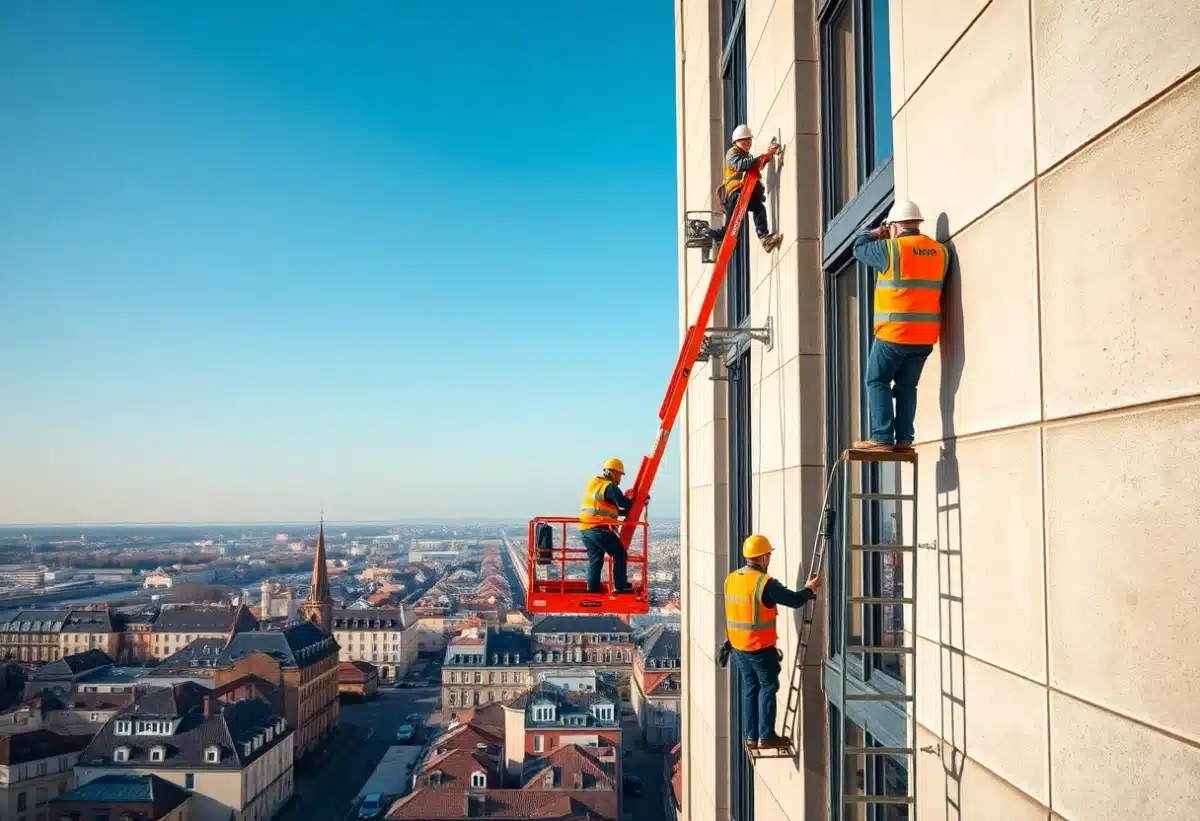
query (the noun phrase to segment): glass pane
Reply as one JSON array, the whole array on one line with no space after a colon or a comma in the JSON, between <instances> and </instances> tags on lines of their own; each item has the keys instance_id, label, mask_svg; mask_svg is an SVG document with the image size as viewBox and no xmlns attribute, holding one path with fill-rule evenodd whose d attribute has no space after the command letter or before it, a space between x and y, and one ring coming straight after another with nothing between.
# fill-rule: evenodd
<instances>
[{"instance_id":1,"label":"glass pane","mask_svg":"<svg viewBox=\"0 0 1200 821\"><path fill-rule=\"evenodd\" d=\"M879 521L875 523L879 544L904 544L911 540L911 502L878 502ZM903 554L884 554L878 556L876 577L878 581L873 594L882 597L902 597L906 595L906 582ZM882 646L904 646L905 610L904 605L883 605L876 607L874 617L876 635L873 641ZM880 465L878 471L878 493L902 493L908 491L901 486L904 468L898 465ZM874 657L872 663L879 670L901 681L906 681L908 657L899 654Z\"/></svg>"},{"instance_id":2,"label":"glass pane","mask_svg":"<svg viewBox=\"0 0 1200 821\"><path fill-rule=\"evenodd\" d=\"M871 83L872 121L874 149L871 165L871 171L884 163L893 153L891 79L888 6L890 0L871 0L870 11L871 21L870 40L872 75Z\"/></svg>"},{"instance_id":3,"label":"glass pane","mask_svg":"<svg viewBox=\"0 0 1200 821\"><path fill-rule=\"evenodd\" d=\"M855 44L852 3L847 3L835 19L832 26L833 48L833 59L836 129L838 133L838 166L835 184L836 201L834 205L834 212L839 211L858 191L857 160L857 112Z\"/></svg>"}]
</instances>

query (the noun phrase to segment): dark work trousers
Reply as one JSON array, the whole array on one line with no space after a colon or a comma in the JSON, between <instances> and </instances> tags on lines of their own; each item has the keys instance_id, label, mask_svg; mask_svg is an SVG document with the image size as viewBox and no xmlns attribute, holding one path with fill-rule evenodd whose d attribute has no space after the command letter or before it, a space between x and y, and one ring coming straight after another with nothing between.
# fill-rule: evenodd
<instances>
[{"instance_id":1,"label":"dark work trousers","mask_svg":"<svg viewBox=\"0 0 1200 821\"><path fill-rule=\"evenodd\" d=\"M605 554L613 557L613 586L615 590L621 590L628 587L627 572L627 552L618 535L607 527L593 527L581 532L581 537L588 554L587 587L589 593L601 593L601 577Z\"/></svg>"},{"instance_id":2,"label":"dark work trousers","mask_svg":"<svg viewBox=\"0 0 1200 821\"><path fill-rule=\"evenodd\" d=\"M749 741L768 741L775 738L776 702L781 665L776 647L771 647L749 652L734 650L732 654L741 680L741 718L743 737Z\"/></svg>"},{"instance_id":3,"label":"dark work trousers","mask_svg":"<svg viewBox=\"0 0 1200 821\"><path fill-rule=\"evenodd\" d=\"M747 208L753 220L757 237L762 238L769 235L767 213L765 203L765 190L760 182L754 190ZM728 197L725 204L726 226L727 226L743 189L739 189ZM712 235L715 240L719 241L724 237L725 227L712 230Z\"/></svg>"}]
</instances>

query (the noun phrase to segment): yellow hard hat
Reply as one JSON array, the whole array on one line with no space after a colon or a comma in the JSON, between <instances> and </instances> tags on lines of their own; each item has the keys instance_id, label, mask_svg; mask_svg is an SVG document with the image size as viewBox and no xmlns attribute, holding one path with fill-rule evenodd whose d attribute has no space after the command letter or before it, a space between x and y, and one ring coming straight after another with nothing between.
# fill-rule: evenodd
<instances>
[{"instance_id":1,"label":"yellow hard hat","mask_svg":"<svg viewBox=\"0 0 1200 821\"><path fill-rule=\"evenodd\" d=\"M619 458L609 458L604 464L604 470L613 470L623 474L625 470L623 463Z\"/></svg>"},{"instance_id":2,"label":"yellow hard hat","mask_svg":"<svg viewBox=\"0 0 1200 821\"><path fill-rule=\"evenodd\" d=\"M773 549L770 542L765 536L755 534L746 538L743 544L742 553L745 558L756 558L771 553Z\"/></svg>"}]
</instances>

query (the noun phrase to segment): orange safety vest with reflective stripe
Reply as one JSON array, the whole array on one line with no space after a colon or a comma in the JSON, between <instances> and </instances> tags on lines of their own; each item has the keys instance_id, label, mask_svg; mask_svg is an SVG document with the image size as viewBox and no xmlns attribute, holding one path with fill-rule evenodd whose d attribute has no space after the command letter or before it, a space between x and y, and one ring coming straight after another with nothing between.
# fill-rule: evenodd
<instances>
[{"instance_id":1,"label":"orange safety vest with reflective stripe","mask_svg":"<svg viewBox=\"0 0 1200 821\"><path fill-rule=\"evenodd\" d=\"M613 482L603 477L593 477L586 486L581 507L579 530L586 530L590 528L615 524L619 518L619 512L618 508L606 501L604 496L608 487Z\"/></svg>"},{"instance_id":2,"label":"orange safety vest with reflective stripe","mask_svg":"<svg viewBox=\"0 0 1200 821\"><path fill-rule=\"evenodd\" d=\"M724 166L723 184L726 197L732 194L742 186L746 172L734 169L730 163L731 157L738 156L750 156L748 152L742 151L738 146L734 145L729 150L726 155Z\"/></svg>"},{"instance_id":3,"label":"orange safety vest with reflective stripe","mask_svg":"<svg viewBox=\"0 0 1200 821\"><path fill-rule=\"evenodd\" d=\"M749 652L775 646L777 641L776 624L777 608L773 606L767 607L762 600L763 589L770 578L766 573L748 565L730 574L725 581L724 590L727 639L733 648L745 652Z\"/></svg>"},{"instance_id":4,"label":"orange safety vest with reflective stripe","mask_svg":"<svg viewBox=\"0 0 1200 821\"><path fill-rule=\"evenodd\" d=\"M938 341L941 323L941 295L949 261L949 253L944 245L922 234L911 234L887 240L888 269L877 274L874 297L874 335L881 340L902 344L934 344Z\"/></svg>"}]
</instances>

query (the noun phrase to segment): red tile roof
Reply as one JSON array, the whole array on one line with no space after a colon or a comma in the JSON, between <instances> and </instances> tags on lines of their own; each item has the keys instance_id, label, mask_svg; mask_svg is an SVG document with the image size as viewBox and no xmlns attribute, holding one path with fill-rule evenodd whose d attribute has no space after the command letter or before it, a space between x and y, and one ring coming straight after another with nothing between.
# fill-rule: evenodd
<instances>
[{"instance_id":1,"label":"red tile roof","mask_svg":"<svg viewBox=\"0 0 1200 821\"><path fill-rule=\"evenodd\" d=\"M386 819L419 819L423 821L447 821L470 818L515 819L540 819L544 821L597 821L601 819L617 821L617 794L613 791L531 791L506 789L481 791L474 793L464 790L422 788L393 804L387 815Z\"/></svg>"},{"instance_id":2,"label":"red tile roof","mask_svg":"<svg viewBox=\"0 0 1200 821\"><path fill-rule=\"evenodd\" d=\"M613 790L616 777L615 764L603 762L590 752L575 744L569 744L541 757L527 760L524 765L522 775L522 788L528 790L564 789Z\"/></svg>"},{"instance_id":3,"label":"red tile roof","mask_svg":"<svg viewBox=\"0 0 1200 821\"><path fill-rule=\"evenodd\" d=\"M682 761L681 744L676 744L669 753L668 759L671 774L670 781L675 804L677 810L682 807Z\"/></svg>"},{"instance_id":4,"label":"red tile roof","mask_svg":"<svg viewBox=\"0 0 1200 821\"><path fill-rule=\"evenodd\" d=\"M489 755L485 750L453 749L432 758L425 763L415 777L417 785L424 787L447 788L464 790L478 787L473 782L473 776L477 773L484 773L486 787L500 787L503 782L503 764L498 755Z\"/></svg>"}]
</instances>

